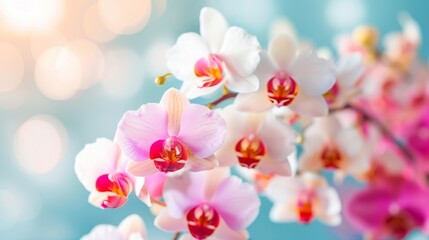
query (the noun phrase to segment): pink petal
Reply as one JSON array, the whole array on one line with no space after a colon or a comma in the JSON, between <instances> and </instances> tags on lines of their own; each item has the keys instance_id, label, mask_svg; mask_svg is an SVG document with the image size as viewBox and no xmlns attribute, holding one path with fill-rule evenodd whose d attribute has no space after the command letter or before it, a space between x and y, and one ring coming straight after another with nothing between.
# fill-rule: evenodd
<instances>
[{"instance_id":1,"label":"pink petal","mask_svg":"<svg viewBox=\"0 0 429 240\"><path fill-rule=\"evenodd\" d=\"M186 219L185 217L181 218L174 218L170 216L167 210L164 210L160 213L159 213L155 219L154 224L157 227L165 231L172 232L176 232L183 231L187 229L187 224Z\"/></svg>"},{"instance_id":2,"label":"pink petal","mask_svg":"<svg viewBox=\"0 0 429 240\"><path fill-rule=\"evenodd\" d=\"M213 236L214 239L221 240L245 240L249 239L249 235L245 229L235 230L233 230L230 228L228 226L222 219L218 227L214 233Z\"/></svg>"},{"instance_id":3,"label":"pink petal","mask_svg":"<svg viewBox=\"0 0 429 240\"><path fill-rule=\"evenodd\" d=\"M167 113L163 106L158 104L146 104L136 111L129 111L125 113L118 125L117 138L120 145L123 151L131 160L138 161L142 161L149 158L149 151L152 144L158 140L165 139L169 136L167 132L168 120Z\"/></svg>"},{"instance_id":4,"label":"pink petal","mask_svg":"<svg viewBox=\"0 0 429 240\"><path fill-rule=\"evenodd\" d=\"M91 193L88 199L88 202L94 206L102 208L117 208L121 207L127 202L128 198L125 196L120 196L112 192L100 192L94 191L96 192L91 192Z\"/></svg>"},{"instance_id":5,"label":"pink petal","mask_svg":"<svg viewBox=\"0 0 429 240\"><path fill-rule=\"evenodd\" d=\"M211 52L215 53L219 51L223 42L226 32L229 26L226 20L223 15L216 10L212 8L205 7L201 10L200 17L200 32L202 37L207 43L209 47Z\"/></svg>"},{"instance_id":6,"label":"pink petal","mask_svg":"<svg viewBox=\"0 0 429 240\"><path fill-rule=\"evenodd\" d=\"M234 230L241 230L247 228L256 218L259 212L260 201L256 191L250 184L244 183L238 177L232 176L223 180L219 185L213 197L211 205L216 209L222 218L229 227Z\"/></svg>"},{"instance_id":7,"label":"pink petal","mask_svg":"<svg viewBox=\"0 0 429 240\"><path fill-rule=\"evenodd\" d=\"M96 181L101 175L108 174L115 171L117 168L121 153L118 145L114 142L108 139L103 138L99 138L93 143L85 145L84 149L79 152L76 157L74 168L77 176L79 180L89 192L95 190L95 185Z\"/></svg>"},{"instance_id":8,"label":"pink petal","mask_svg":"<svg viewBox=\"0 0 429 240\"><path fill-rule=\"evenodd\" d=\"M153 160L149 159L145 159L147 160L139 162L131 161L127 164L127 172L133 175L138 177L142 177L149 176L158 172L159 172L154 163Z\"/></svg>"},{"instance_id":9,"label":"pink petal","mask_svg":"<svg viewBox=\"0 0 429 240\"><path fill-rule=\"evenodd\" d=\"M205 190L204 186L205 182L205 176L204 172L200 172L190 173L188 172L180 176L168 178L165 184L164 189L164 199L167 205L167 209L170 215L175 218L182 218L187 212L190 208L194 207L203 202L205 202L204 192Z\"/></svg>"},{"instance_id":10,"label":"pink petal","mask_svg":"<svg viewBox=\"0 0 429 240\"><path fill-rule=\"evenodd\" d=\"M330 89L331 89L335 82L336 78L336 73L334 64L330 61L319 58L316 53L309 50L304 50L297 56L293 64L290 66L289 71L293 78L298 84L301 91L310 96L321 96Z\"/></svg>"},{"instance_id":11,"label":"pink petal","mask_svg":"<svg viewBox=\"0 0 429 240\"><path fill-rule=\"evenodd\" d=\"M202 171L206 171L212 169L213 169L219 166L219 163L214 155L212 155L206 158L199 158L194 155L190 155L188 160L186 164L187 164L189 171L195 172Z\"/></svg>"},{"instance_id":12,"label":"pink petal","mask_svg":"<svg viewBox=\"0 0 429 240\"><path fill-rule=\"evenodd\" d=\"M282 176L290 176L292 175L292 171L289 163L287 159L282 161L281 161L271 158L271 156L265 156L259 163L256 167L256 171L257 170L262 173L269 174L276 174Z\"/></svg>"},{"instance_id":13,"label":"pink petal","mask_svg":"<svg viewBox=\"0 0 429 240\"><path fill-rule=\"evenodd\" d=\"M160 103L164 106L168 116L168 136L177 136L180 130L181 119L184 109L190 105L189 100L178 90L173 88L169 88L163 95L161 99Z\"/></svg>"},{"instance_id":14,"label":"pink petal","mask_svg":"<svg viewBox=\"0 0 429 240\"><path fill-rule=\"evenodd\" d=\"M293 60L294 60L296 52L295 44L294 41L287 35L283 34L281 35L277 35L271 42L269 48L269 53L273 61L279 70L280 69L286 69Z\"/></svg>"},{"instance_id":15,"label":"pink petal","mask_svg":"<svg viewBox=\"0 0 429 240\"><path fill-rule=\"evenodd\" d=\"M147 239L147 232L146 227L142 219L139 215L135 214L134 214L127 217L119 224L118 229L121 233L124 238L125 239L129 239L131 235L137 234L144 239Z\"/></svg>"},{"instance_id":16,"label":"pink petal","mask_svg":"<svg viewBox=\"0 0 429 240\"><path fill-rule=\"evenodd\" d=\"M199 158L207 158L220 148L224 140L226 131L226 126L225 122L217 112L213 111L206 107L201 105L191 104L183 112L181 121L180 130L178 137L181 142L188 146L192 153Z\"/></svg>"},{"instance_id":17,"label":"pink petal","mask_svg":"<svg viewBox=\"0 0 429 240\"><path fill-rule=\"evenodd\" d=\"M167 53L167 66L171 73L178 79L184 81L196 81L197 77L194 72L194 65L200 58L205 57L209 54L209 50L206 43L201 36L195 33L184 33L178 38L176 43Z\"/></svg>"}]
</instances>

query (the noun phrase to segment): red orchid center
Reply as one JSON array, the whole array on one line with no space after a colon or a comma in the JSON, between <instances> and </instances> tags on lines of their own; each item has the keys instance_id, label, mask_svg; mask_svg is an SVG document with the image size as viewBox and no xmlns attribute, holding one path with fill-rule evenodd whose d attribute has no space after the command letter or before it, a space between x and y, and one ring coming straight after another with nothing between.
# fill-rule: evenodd
<instances>
[{"instance_id":1,"label":"red orchid center","mask_svg":"<svg viewBox=\"0 0 429 240\"><path fill-rule=\"evenodd\" d=\"M385 221L385 225L386 229L392 237L399 239L402 239L406 237L410 231L414 229L416 227L416 223L412 217L408 212L404 211L399 211L399 212L392 214L391 214L387 217Z\"/></svg>"},{"instance_id":2,"label":"red orchid center","mask_svg":"<svg viewBox=\"0 0 429 240\"><path fill-rule=\"evenodd\" d=\"M270 101L278 107L287 106L293 102L296 97L298 93L298 86L293 78L289 74L284 71L280 71L273 77L268 81L267 86L268 97Z\"/></svg>"},{"instance_id":3,"label":"red orchid center","mask_svg":"<svg viewBox=\"0 0 429 240\"><path fill-rule=\"evenodd\" d=\"M298 220L301 224L302 223L306 224L312 221L314 217L314 209L313 198L313 194L310 193L305 191L305 192L300 193L298 198L297 205L297 210Z\"/></svg>"},{"instance_id":4,"label":"red orchid center","mask_svg":"<svg viewBox=\"0 0 429 240\"><path fill-rule=\"evenodd\" d=\"M152 144L150 150L150 157L154 162L157 169L162 172L173 172L182 169L185 165L186 161L188 158L188 153L185 145L183 144L175 138L170 137L165 140L159 140Z\"/></svg>"},{"instance_id":5,"label":"red orchid center","mask_svg":"<svg viewBox=\"0 0 429 240\"><path fill-rule=\"evenodd\" d=\"M236 144L235 149L240 165L247 168L254 168L258 165L262 158L266 153L266 149L265 145L259 138L252 134L249 135L239 140Z\"/></svg>"},{"instance_id":6,"label":"red orchid center","mask_svg":"<svg viewBox=\"0 0 429 240\"><path fill-rule=\"evenodd\" d=\"M326 146L323 150L321 154L321 159L323 164L326 169L339 169L341 166L342 159L341 155L339 151L336 147Z\"/></svg>"},{"instance_id":7,"label":"red orchid center","mask_svg":"<svg viewBox=\"0 0 429 240\"><path fill-rule=\"evenodd\" d=\"M276 174L265 174L257 172L254 177L254 181L257 189L259 191L263 191L268 185L272 179L275 175Z\"/></svg>"},{"instance_id":8,"label":"red orchid center","mask_svg":"<svg viewBox=\"0 0 429 240\"><path fill-rule=\"evenodd\" d=\"M201 58L195 63L194 70L195 75L201 79L201 83L199 86L200 88L209 87L211 87L220 84L223 79L224 76L222 64L223 62L220 56L215 54L208 54L210 55L206 58Z\"/></svg>"},{"instance_id":9,"label":"red orchid center","mask_svg":"<svg viewBox=\"0 0 429 240\"><path fill-rule=\"evenodd\" d=\"M220 223L220 217L216 210L210 206L206 204L202 204L195 207L189 210L186 216L189 231L192 236L197 239L201 240L206 238L212 235L219 225Z\"/></svg>"},{"instance_id":10,"label":"red orchid center","mask_svg":"<svg viewBox=\"0 0 429 240\"><path fill-rule=\"evenodd\" d=\"M100 208L117 208L122 206L127 200L127 198L132 189L132 185L131 181L128 176L124 174L120 174L112 176L109 179L109 174L104 174L99 177L96 182L96 190L99 192L108 192L113 194L107 197L101 204Z\"/></svg>"},{"instance_id":11,"label":"red orchid center","mask_svg":"<svg viewBox=\"0 0 429 240\"><path fill-rule=\"evenodd\" d=\"M328 104L333 104L337 98L339 94L340 90L340 89L337 83L336 83L331 87L332 88L323 95L325 99Z\"/></svg>"}]
</instances>

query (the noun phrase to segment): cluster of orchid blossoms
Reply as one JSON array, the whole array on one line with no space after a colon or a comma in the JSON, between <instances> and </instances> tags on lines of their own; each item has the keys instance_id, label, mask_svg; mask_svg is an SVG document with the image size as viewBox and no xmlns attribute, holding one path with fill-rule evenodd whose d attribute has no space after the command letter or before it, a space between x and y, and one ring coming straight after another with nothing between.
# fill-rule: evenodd
<instances>
[{"instance_id":1,"label":"cluster of orchid blossoms","mask_svg":"<svg viewBox=\"0 0 429 240\"><path fill-rule=\"evenodd\" d=\"M159 229L174 233L174 239L241 240L250 238L247 229L258 215L260 206L259 194L266 197L273 203L269 216L273 222L282 223L294 222L308 224L316 220L330 226L338 226L344 219L369 239L403 239L412 231L429 232L429 190L428 186L429 166L429 147L428 66L417 59L420 42L420 30L415 21L405 14L399 17L404 31L390 34L385 39L383 47L379 47L377 31L371 27L359 27L351 35L339 37L337 41L339 60L335 60L328 54L300 41L289 26L277 24L267 49L262 48L256 37L239 27L229 25L220 12L210 8L202 8L200 16L200 33L183 33L167 54L167 66L171 72L158 78L158 83L163 83L170 74L183 83L180 90L172 88L166 90L159 103L144 104L139 109L126 112L119 123L113 140L101 138L87 145L76 157L75 170L80 181L90 193L89 202L99 208L118 208L124 205L132 191L144 203L151 208L156 216L154 224ZM147 239L143 221L134 215L123 221L119 226L100 225L82 239ZM364 184L352 193L336 192L347 177ZM193 104L190 99L219 96L218 99L205 105Z\"/></svg>"}]
</instances>

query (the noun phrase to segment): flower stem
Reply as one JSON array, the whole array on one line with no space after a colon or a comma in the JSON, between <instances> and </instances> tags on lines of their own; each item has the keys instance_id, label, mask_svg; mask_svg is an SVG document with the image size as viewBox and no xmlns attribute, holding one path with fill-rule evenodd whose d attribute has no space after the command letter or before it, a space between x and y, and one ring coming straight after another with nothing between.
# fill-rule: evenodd
<instances>
[{"instance_id":1,"label":"flower stem","mask_svg":"<svg viewBox=\"0 0 429 240\"><path fill-rule=\"evenodd\" d=\"M372 123L378 127L382 134L400 150L404 157L405 157L410 161L414 163L415 159L413 155L409 149L397 139L389 129L379 120L361 108L356 106L351 105L347 105L342 109L351 109L360 114L363 119Z\"/></svg>"},{"instance_id":2,"label":"flower stem","mask_svg":"<svg viewBox=\"0 0 429 240\"><path fill-rule=\"evenodd\" d=\"M234 98L237 96L237 93L231 93L229 92L225 94L221 96L221 97L214 101L206 105L211 109L212 109L216 107L216 106L224 101L229 99Z\"/></svg>"},{"instance_id":3,"label":"flower stem","mask_svg":"<svg viewBox=\"0 0 429 240\"><path fill-rule=\"evenodd\" d=\"M171 240L178 240L181 235L181 232L177 232L173 237L173 239Z\"/></svg>"}]
</instances>

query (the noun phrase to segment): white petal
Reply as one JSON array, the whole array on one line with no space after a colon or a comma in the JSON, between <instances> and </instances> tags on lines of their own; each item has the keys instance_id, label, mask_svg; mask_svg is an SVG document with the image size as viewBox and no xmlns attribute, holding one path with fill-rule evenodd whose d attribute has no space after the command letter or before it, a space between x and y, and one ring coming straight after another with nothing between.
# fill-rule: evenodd
<instances>
[{"instance_id":1,"label":"white petal","mask_svg":"<svg viewBox=\"0 0 429 240\"><path fill-rule=\"evenodd\" d=\"M230 69L225 69L225 80L226 78L225 85L226 87L231 90L238 93L245 93L254 92L258 90L259 88L259 80L255 75L241 76L233 73L228 70Z\"/></svg>"},{"instance_id":2,"label":"white petal","mask_svg":"<svg viewBox=\"0 0 429 240\"><path fill-rule=\"evenodd\" d=\"M119 146L114 142L108 139L104 138L99 138L93 143L85 145L84 149L79 152L76 157L74 168L77 176L79 180L89 192L95 190L95 185L96 181L101 175L108 174L116 170L120 156L121 152Z\"/></svg>"},{"instance_id":3,"label":"white petal","mask_svg":"<svg viewBox=\"0 0 429 240\"><path fill-rule=\"evenodd\" d=\"M81 240L101 240L99 239L108 240L123 240L122 236L115 226L102 224L104 225L98 225L92 229L90 233L82 237Z\"/></svg>"},{"instance_id":4,"label":"white petal","mask_svg":"<svg viewBox=\"0 0 429 240\"><path fill-rule=\"evenodd\" d=\"M144 239L148 238L147 237L147 232L145 224L140 216L136 214L134 214L129 216L122 221L121 222L118 227L118 229L121 233L123 235L124 239L128 239L131 235L133 235L137 233L139 235Z\"/></svg>"},{"instance_id":5,"label":"white petal","mask_svg":"<svg viewBox=\"0 0 429 240\"><path fill-rule=\"evenodd\" d=\"M274 77L278 69L274 66L270 56L269 56L268 52L264 50L260 52L260 61L255 71L255 74L258 78L260 82L260 85L266 85L269 80Z\"/></svg>"},{"instance_id":6,"label":"white petal","mask_svg":"<svg viewBox=\"0 0 429 240\"><path fill-rule=\"evenodd\" d=\"M300 191L304 186L302 182L297 178L284 177L276 176L270 182L267 187L265 192L267 197L273 201L274 202L279 203L293 201L297 198Z\"/></svg>"},{"instance_id":7,"label":"white petal","mask_svg":"<svg viewBox=\"0 0 429 240\"><path fill-rule=\"evenodd\" d=\"M234 101L234 105L239 111L254 112L259 112L266 111L270 110L273 106L273 105L270 101L267 94L266 86L261 86L259 91L252 93L241 93L236 97Z\"/></svg>"},{"instance_id":8,"label":"white petal","mask_svg":"<svg viewBox=\"0 0 429 240\"><path fill-rule=\"evenodd\" d=\"M287 159L282 161L279 161L275 159L272 159L271 156L265 156L260 162L257 166L256 169L262 173L269 174L276 174L282 176L291 176L292 174L292 170Z\"/></svg>"},{"instance_id":9,"label":"white petal","mask_svg":"<svg viewBox=\"0 0 429 240\"><path fill-rule=\"evenodd\" d=\"M338 216L340 213L342 208L341 206L341 202L338 194L334 188L329 187L327 188L320 188L317 193L320 206L318 215L321 219L322 220L326 220L328 224L339 224L337 215ZM340 222L342 220L340 219L339 219Z\"/></svg>"},{"instance_id":10,"label":"white petal","mask_svg":"<svg viewBox=\"0 0 429 240\"><path fill-rule=\"evenodd\" d=\"M289 71L294 80L297 82L300 91L310 96L321 96L326 92L331 89L335 82L336 76L335 67L333 63L327 60L318 57L317 54L309 50L304 50L296 57L294 62L290 65Z\"/></svg>"},{"instance_id":11,"label":"white petal","mask_svg":"<svg viewBox=\"0 0 429 240\"><path fill-rule=\"evenodd\" d=\"M271 221L276 222L292 222L297 221L297 215L296 210L297 206L295 205L296 201L290 201L286 202L283 202L274 204L270 211L269 216Z\"/></svg>"},{"instance_id":12,"label":"white petal","mask_svg":"<svg viewBox=\"0 0 429 240\"><path fill-rule=\"evenodd\" d=\"M323 96L312 97L303 92L298 90L298 94L294 100L288 107L292 110L299 115L301 115L309 117L318 117L325 116L327 115L329 110L326 102Z\"/></svg>"},{"instance_id":13,"label":"white petal","mask_svg":"<svg viewBox=\"0 0 429 240\"><path fill-rule=\"evenodd\" d=\"M339 61L338 63L337 70L337 79L338 83L341 87L352 88L355 84L364 71L364 68L362 56L358 54L353 54L355 55L350 55L342 57Z\"/></svg>"},{"instance_id":14,"label":"white petal","mask_svg":"<svg viewBox=\"0 0 429 240\"><path fill-rule=\"evenodd\" d=\"M272 60L278 69L286 69L289 64L294 60L296 52L295 44L293 40L287 35L282 34L284 35L279 35L274 38L271 42L269 48L269 53Z\"/></svg>"},{"instance_id":15,"label":"white petal","mask_svg":"<svg viewBox=\"0 0 429 240\"><path fill-rule=\"evenodd\" d=\"M207 43L209 47L211 52L215 53L219 51L223 42L224 38L229 26L226 20L222 14L216 10L212 8L205 7L201 10L200 17L200 32L202 37Z\"/></svg>"},{"instance_id":16,"label":"white petal","mask_svg":"<svg viewBox=\"0 0 429 240\"><path fill-rule=\"evenodd\" d=\"M228 29L228 30L221 48L220 53L228 68L234 77L238 75L238 76L243 77L250 75L254 72L260 60L259 53L261 48L259 43L256 37L249 34L243 29L236 27L232 27Z\"/></svg>"},{"instance_id":17,"label":"white petal","mask_svg":"<svg viewBox=\"0 0 429 240\"><path fill-rule=\"evenodd\" d=\"M200 58L208 56L209 52L206 44L200 35L193 33L183 33L178 39L176 43L167 53L167 66L171 73L178 79L184 81L195 81L197 78L194 71L195 64Z\"/></svg>"},{"instance_id":18,"label":"white petal","mask_svg":"<svg viewBox=\"0 0 429 240\"><path fill-rule=\"evenodd\" d=\"M201 88L199 87L197 82L193 81L186 81L188 82L183 82L183 83L180 90L184 93L187 98L191 99L195 99L195 98L209 95L215 92L223 85L221 84L219 84L211 87L207 87Z\"/></svg>"}]
</instances>

